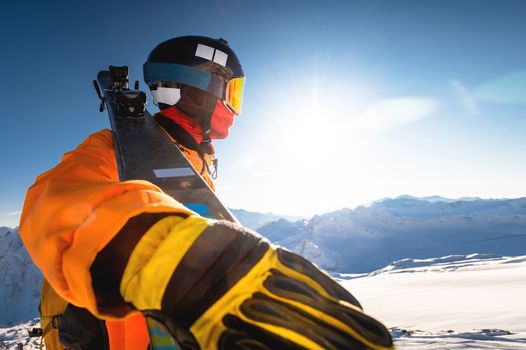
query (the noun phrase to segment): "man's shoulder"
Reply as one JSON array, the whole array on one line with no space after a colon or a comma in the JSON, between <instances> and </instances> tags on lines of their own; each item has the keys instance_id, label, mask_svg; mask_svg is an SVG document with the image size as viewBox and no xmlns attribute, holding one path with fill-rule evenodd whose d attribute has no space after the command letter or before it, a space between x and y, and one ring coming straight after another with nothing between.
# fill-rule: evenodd
<instances>
[{"instance_id":1,"label":"man's shoulder","mask_svg":"<svg viewBox=\"0 0 526 350\"><path fill-rule=\"evenodd\" d=\"M97 138L102 139L107 141L111 141L112 139L112 134L111 130L107 129L101 129L89 135L88 138Z\"/></svg>"},{"instance_id":2,"label":"man's shoulder","mask_svg":"<svg viewBox=\"0 0 526 350\"><path fill-rule=\"evenodd\" d=\"M114 150L112 138L112 132L107 129L103 129L93 133L85 138L75 149L64 154L61 161L63 161L75 155L84 154L92 154L109 155L114 156Z\"/></svg>"},{"instance_id":3,"label":"man's shoulder","mask_svg":"<svg viewBox=\"0 0 526 350\"><path fill-rule=\"evenodd\" d=\"M90 134L79 146L79 147L92 145L91 146L97 145L104 146L108 146L112 147L113 142L112 139L112 132L108 129L103 129Z\"/></svg>"}]
</instances>

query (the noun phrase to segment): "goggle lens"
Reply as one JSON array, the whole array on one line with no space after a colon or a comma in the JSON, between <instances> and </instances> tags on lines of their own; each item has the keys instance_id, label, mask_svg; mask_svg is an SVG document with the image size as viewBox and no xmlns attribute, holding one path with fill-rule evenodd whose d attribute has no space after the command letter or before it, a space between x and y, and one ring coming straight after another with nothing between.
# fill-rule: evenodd
<instances>
[{"instance_id":1,"label":"goggle lens","mask_svg":"<svg viewBox=\"0 0 526 350\"><path fill-rule=\"evenodd\" d=\"M238 77L232 79L228 82L227 89L226 102L231 109L237 114L240 114L242 105L245 77Z\"/></svg>"}]
</instances>

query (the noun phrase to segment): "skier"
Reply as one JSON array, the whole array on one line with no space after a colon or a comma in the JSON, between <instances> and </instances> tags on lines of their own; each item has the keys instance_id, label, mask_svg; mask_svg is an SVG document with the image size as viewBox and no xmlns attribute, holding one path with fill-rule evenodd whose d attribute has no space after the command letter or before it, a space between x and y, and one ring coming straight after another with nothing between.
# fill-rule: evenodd
<instances>
[{"instance_id":1,"label":"skier","mask_svg":"<svg viewBox=\"0 0 526 350\"><path fill-rule=\"evenodd\" d=\"M108 344L111 350L147 350L149 339L144 314L163 320L183 349L393 349L391 337L383 325L365 314L357 300L329 276L301 257L271 244L256 233L230 222L208 219L193 212L147 181L119 181L111 131L102 130L90 136L74 150L65 154L57 166L39 176L28 190L21 219L20 234L32 258L56 293L71 305L73 315L81 315L84 308L105 324L108 341L97 344ZM236 55L225 40L198 36L184 36L163 42L152 50L144 66L145 81L160 111L155 118L210 186L214 153L211 140L226 138L235 119L241 111L244 73ZM77 348L90 348L88 342L76 342ZM73 334L65 332L66 341Z\"/></svg>"}]
</instances>

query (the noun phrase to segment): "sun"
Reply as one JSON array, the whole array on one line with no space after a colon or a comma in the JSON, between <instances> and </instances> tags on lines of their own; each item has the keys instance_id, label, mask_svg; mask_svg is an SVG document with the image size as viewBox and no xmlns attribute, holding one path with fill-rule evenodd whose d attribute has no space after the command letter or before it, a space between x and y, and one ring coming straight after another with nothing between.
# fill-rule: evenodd
<instances>
[{"instance_id":1,"label":"sun","mask_svg":"<svg viewBox=\"0 0 526 350\"><path fill-rule=\"evenodd\" d=\"M370 144L378 141L369 138L369 135L357 133L353 128L352 120L373 99L370 86L364 90L365 82L348 74L344 74L333 69L309 66L304 68L298 67L283 74L276 80L269 77L267 86L260 87L263 107L256 118L265 131L259 131L259 149L271 153L259 164L264 164L265 171L271 173L268 178L260 180L262 184L268 181L268 190L263 191L260 198L266 196L273 197L275 208L275 197L285 193L290 198L306 198L298 200L295 207L304 212L321 212L361 203L370 200L363 185L363 168L371 168L375 160L369 157ZM276 194L271 196L270 191Z\"/></svg>"},{"instance_id":2,"label":"sun","mask_svg":"<svg viewBox=\"0 0 526 350\"><path fill-rule=\"evenodd\" d=\"M280 148L294 155L297 161L305 162L314 159L319 161L323 159L330 163L336 163L341 156L339 149L352 147L353 133L351 121L363 105L370 99L356 87L360 85L350 79L348 74L344 74L327 69L320 70L316 67L310 67L291 72L280 79L279 83L269 84L267 94L271 96L268 100L269 118L268 122L274 126L271 136L273 142Z\"/></svg>"}]
</instances>

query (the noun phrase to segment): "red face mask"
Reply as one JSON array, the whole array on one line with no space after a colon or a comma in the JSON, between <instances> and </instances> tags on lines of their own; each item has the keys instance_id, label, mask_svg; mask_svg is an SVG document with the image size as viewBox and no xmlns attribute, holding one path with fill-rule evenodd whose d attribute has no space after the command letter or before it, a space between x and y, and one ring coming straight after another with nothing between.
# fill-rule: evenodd
<instances>
[{"instance_id":1,"label":"red face mask","mask_svg":"<svg viewBox=\"0 0 526 350\"><path fill-rule=\"evenodd\" d=\"M210 125L211 131L210 135L211 139L223 139L228 137L230 128L234 122L234 113L227 108L221 101L217 100L216 105L213 112L212 112ZM191 117L175 106L173 106L162 110L160 113L165 116L171 119L188 132L195 140L198 144L202 142L202 131L201 126L197 123L195 119Z\"/></svg>"},{"instance_id":2,"label":"red face mask","mask_svg":"<svg viewBox=\"0 0 526 350\"><path fill-rule=\"evenodd\" d=\"M211 139L223 139L228 137L230 128L234 122L234 113L224 105L221 101L217 100L215 108L212 114L211 121L211 133L210 135Z\"/></svg>"}]
</instances>

